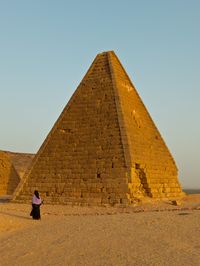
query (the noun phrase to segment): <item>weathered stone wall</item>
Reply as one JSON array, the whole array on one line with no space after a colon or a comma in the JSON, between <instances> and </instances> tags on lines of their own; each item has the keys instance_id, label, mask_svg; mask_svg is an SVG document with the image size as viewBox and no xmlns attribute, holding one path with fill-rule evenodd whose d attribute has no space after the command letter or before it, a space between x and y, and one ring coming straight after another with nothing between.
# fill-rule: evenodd
<instances>
[{"instance_id":1,"label":"weathered stone wall","mask_svg":"<svg viewBox=\"0 0 200 266\"><path fill-rule=\"evenodd\" d=\"M13 193L20 181L20 178L11 162L10 157L4 152L0 151L0 195L12 195Z\"/></svg>"},{"instance_id":2,"label":"weathered stone wall","mask_svg":"<svg viewBox=\"0 0 200 266\"><path fill-rule=\"evenodd\" d=\"M33 163L16 191L15 196L15 201L26 201L31 199L31 195L37 188L46 202L74 204L92 204L96 205L122 203L128 204L135 198L146 196L155 197L176 197L181 195L181 189L177 177L177 170L174 160L135 89L117 58L113 52L106 52L98 55L69 102L65 108L34 159Z\"/></svg>"}]
</instances>

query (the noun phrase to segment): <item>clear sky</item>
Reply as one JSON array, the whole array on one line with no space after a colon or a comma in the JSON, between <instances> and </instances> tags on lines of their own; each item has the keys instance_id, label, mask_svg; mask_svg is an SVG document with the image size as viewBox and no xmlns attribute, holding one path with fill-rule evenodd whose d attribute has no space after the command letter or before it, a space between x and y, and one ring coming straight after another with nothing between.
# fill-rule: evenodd
<instances>
[{"instance_id":1,"label":"clear sky","mask_svg":"<svg viewBox=\"0 0 200 266\"><path fill-rule=\"evenodd\" d=\"M97 53L109 50L114 50L131 78L176 161L179 169L179 179L184 188L200 188L200 44L200 1L196 0L100 0L0 0L0 150L36 153L64 107L80 82Z\"/></svg>"}]
</instances>

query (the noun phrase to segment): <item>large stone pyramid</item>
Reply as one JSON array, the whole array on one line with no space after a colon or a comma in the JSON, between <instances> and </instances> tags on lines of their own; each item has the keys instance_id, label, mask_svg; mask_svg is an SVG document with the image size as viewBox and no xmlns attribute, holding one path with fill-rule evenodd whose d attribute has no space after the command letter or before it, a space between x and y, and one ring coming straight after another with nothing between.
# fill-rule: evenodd
<instances>
[{"instance_id":1,"label":"large stone pyramid","mask_svg":"<svg viewBox=\"0 0 200 266\"><path fill-rule=\"evenodd\" d=\"M20 181L20 178L16 170L11 161L11 159L7 153L2 151L0 151L0 195L12 195L13 193Z\"/></svg>"},{"instance_id":2,"label":"large stone pyramid","mask_svg":"<svg viewBox=\"0 0 200 266\"><path fill-rule=\"evenodd\" d=\"M183 195L177 177L177 168L174 160L144 105L137 92L116 55L112 51L98 54L82 81L66 106L44 142L34 159L32 165L17 190L14 197L16 201L23 201L30 200L31 195L35 189L39 190L46 202L55 203L84 204L97 204L95 205L122 203L129 204L136 198L140 198L146 196L156 198L175 198Z\"/></svg>"}]
</instances>

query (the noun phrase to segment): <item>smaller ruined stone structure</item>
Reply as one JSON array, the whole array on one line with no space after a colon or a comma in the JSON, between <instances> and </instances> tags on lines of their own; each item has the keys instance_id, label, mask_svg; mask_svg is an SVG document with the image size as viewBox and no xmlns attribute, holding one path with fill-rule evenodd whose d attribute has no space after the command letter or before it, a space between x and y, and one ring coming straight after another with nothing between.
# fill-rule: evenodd
<instances>
[{"instance_id":1,"label":"smaller ruined stone structure","mask_svg":"<svg viewBox=\"0 0 200 266\"><path fill-rule=\"evenodd\" d=\"M27 153L13 152L3 151L7 153L10 158L12 163L21 179L25 173L27 169L31 163L35 155L36 154Z\"/></svg>"},{"instance_id":2,"label":"smaller ruined stone structure","mask_svg":"<svg viewBox=\"0 0 200 266\"><path fill-rule=\"evenodd\" d=\"M20 181L20 178L16 170L11 161L11 159L9 155L6 152L0 151L0 195L12 195L13 193Z\"/></svg>"},{"instance_id":3,"label":"smaller ruined stone structure","mask_svg":"<svg viewBox=\"0 0 200 266\"><path fill-rule=\"evenodd\" d=\"M130 79L114 52L107 52L98 54L85 76L55 124L35 157L31 166L16 191L14 197L14 201L29 201L34 190L38 188L46 202L53 203L76 204L128 204L141 197L166 198L175 198L183 195L177 177L178 171L174 160Z\"/></svg>"}]
</instances>

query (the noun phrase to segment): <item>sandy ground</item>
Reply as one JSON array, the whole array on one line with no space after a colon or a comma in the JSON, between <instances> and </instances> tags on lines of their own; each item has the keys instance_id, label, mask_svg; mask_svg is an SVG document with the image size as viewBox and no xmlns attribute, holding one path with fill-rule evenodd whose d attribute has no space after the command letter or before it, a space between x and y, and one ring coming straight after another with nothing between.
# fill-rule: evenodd
<instances>
[{"instance_id":1,"label":"sandy ground","mask_svg":"<svg viewBox=\"0 0 200 266\"><path fill-rule=\"evenodd\" d=\"M35 221L30 218L30 205L24 204L4 203L0 203L0 265L4 266L11 265L27 266L28 265L40 265L44 266L65 265L75 266L84 265L100 266L109 265L121 265L125 266L134 265L200 265L200 195L191 195L183 200L180 206L174 206L169 202L163 202L145 203L139 206L122 208L118 207L104 207L100 208L94 207L77 207L44 205L41 207L42 221Z\"/></svg>"}]
</instances>

